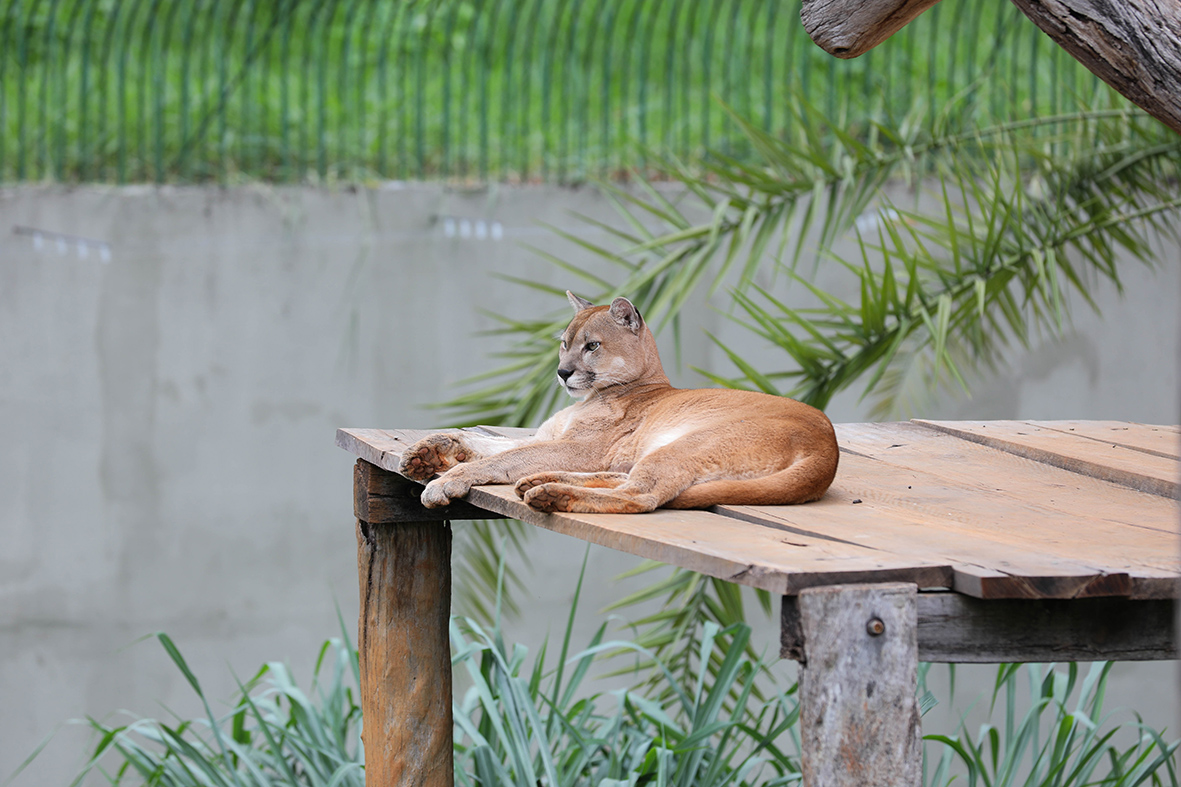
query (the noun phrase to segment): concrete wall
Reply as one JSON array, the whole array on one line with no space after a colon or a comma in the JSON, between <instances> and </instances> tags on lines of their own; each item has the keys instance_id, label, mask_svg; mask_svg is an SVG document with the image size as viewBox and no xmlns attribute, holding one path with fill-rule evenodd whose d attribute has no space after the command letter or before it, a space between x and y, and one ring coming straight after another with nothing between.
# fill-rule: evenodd
<instances>
[{"instance_id":1,"label":"concrete wall","mask_svg":"<svg viewBox=\"0 0 1181 787\"><path fill-rule=\"evenodd\" d=\"M0 191L0 779L9 774L40 741L67 719L128 708L145 715L198 712L186 684L156 644L132 642L152 630L170 632L214 699L230 697L235 674L250 675L266 660L289 660L305 682L319 642L337 633L337 604L351 623L357 613L350 457L332 445L337 426L431 426L442 416L422 407L455 394L455 382L493 366L500 339L473 335L496 325L480 308L520 317L566 308L562 302L496 278L500 272L569 287L571 278L523 248L523 242L596 266L540 224L580 228L571 211L610 219L612 210L594 191L541 188L457 191L437 186L391 187L334 193L302 189L19 188ZM1181 271L1176 247L1169 247L1156 274L1129 263L1122 298L1106 283L1097 288L1103 320L1080 307L1068 337L1013 353L1011 367L978 386L974 397L945 402L921 413L933 417L1130 419L1155 423L1177 423ZM563 625L583 544L540 532L530 545L535 569L517 633L526 644ZM1175 728L1176 675L1171 664L1118 666L1108 704L1133 704L1155 725ZM783 362L713 311L697 308L686 320L681 384L700 384L689 365L730 371L700 331L706 327L772 370ZM67 726L16 785L67 783L83 759L84 731ZM622 592L607 579L633 564L632 558L594 548L582 622ZM866 411L853 392L836 400L829 414L837 421L863 420ZM758 636L773 643L776 626L764 623ZM819 275L830 286L836 269L828 266Z\"/></svg>"}]
</instances>

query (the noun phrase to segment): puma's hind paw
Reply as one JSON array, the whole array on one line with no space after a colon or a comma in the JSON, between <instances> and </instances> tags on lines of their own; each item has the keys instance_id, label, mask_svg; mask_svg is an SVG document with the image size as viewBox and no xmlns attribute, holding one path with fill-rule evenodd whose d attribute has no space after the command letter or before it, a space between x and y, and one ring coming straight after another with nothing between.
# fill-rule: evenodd
<instances>
[{"instance_id":1,"label":"puma's hind paw","mask_svg":"<svg viewBox=\"0 0 1181 787\"><path fill-rule=\"evenodd\" d=\"M532 508L539 511L548 513L557 512L570 512L573 499L567 486L560 484L539 482L523 494L524 502ZM518 483L518 488L521 483L531 480L527 478Z\"/></svg>"},{"instance_id":2,"label":"puma's hind paw","mask_svg":"<svg viewBox=\"0 0 1181 787\"><path fill-rule=\"evenodd\" d=\"M519 498L524 500L529 491L544 484L553 483L561 480L559 473L538 473L524 477L517 481L514 487L514 491Z\"/></svg>"},{"instance_id":3,"label":"puma's hind paw","mask_svg":"<svg viewBox=\"0 0 1181 787\"><path fill-rule=\"evenodd\" d=\"M609 472L579 473L571 472L551 471L533 474L520 479L515 486L515 492L522 500L530 489L547 484L558 484L591 489L613 489L628 481L627 473Z\"/></svg>"},{"instance_id":4,"label":"puma's hind paw","mask_svg":"<svg viewBox=\"0 0 1181 787\"><path fill-rule=\"evenodd\" d=\"M469 458L469 453L463 444L452 435L440 433L431 435L410 446L403 454L398 469L399 473L413 480L425 481L446 471Z\"/></svg>"}]
</instances>

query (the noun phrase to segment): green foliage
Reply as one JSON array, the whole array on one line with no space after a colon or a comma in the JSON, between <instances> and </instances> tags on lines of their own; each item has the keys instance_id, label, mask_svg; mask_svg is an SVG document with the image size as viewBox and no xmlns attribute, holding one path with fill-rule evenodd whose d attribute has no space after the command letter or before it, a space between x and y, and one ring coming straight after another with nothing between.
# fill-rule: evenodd
<instances>
[{"instance_id":1,"label":"green foliage","mask_svg":"<svg viewBox=\"0 0 1181 787\"><path fill-rule=\"evenodd\" d=\"M959 130L947 117L923 123L875 124L866 139L853 138L801 101L795 134L781 140L745 123L745 129L762 160L757 166L724 157L691 167L668 161L669 173L685 189L674 198L668 189L640 181L639 190L601 184L619 210L621 229L587 219L589 227L607 231L618 243L602 247L571 233L559 233L581 248L619 267L619 277L611 283L547 255L583 284L571 286L598 303L622 294L632 298L656 328L673 321L696 291L728 285L752 332L783 350L790 367L780 372L757 371L733 349L723 347L741 374L733 379L705 372L713 382L788 394L823 408L838 392L859 381L878 398L877 413L885 415L907 406L895 396L915 367L925 365L928 390L945 370L962 383L966 368L991 367L1007 340L1027 341L1039 332L1055 335L1068 325L1067 300L1071 292L1090 302L1089 288L1098 276L1118 283L1117 259L1121 252L1151 262L1150 232L1175 233L1181 140L1137 110L1100 110L979 129ZM559 393L552 383L553 337L569 317L564 311L552 319L525 321L502 318L509 362L477 381L484 386L447 404L459 419L522 425L536 423L551 412ZM808 243L814 241L818 260L844 267L860 300L848 303L813 286L798 265ZM756 274L787 276L813 305L798 307L755 285ZM891 204L883 189L886 182L909 181L932 208ZM856 223L870 219L866 233L858 232L859 258L841 259L831 249Z\"/></svg>"},{"instance_id":2,"label":"green foliage","mask_svg":"<svg viewBox=\"0 0 1181 787\"><path fill-rule=\"evenodd\" d=\"M785 111L797 91L852 127L919 102L938 107L963 94L976 95L979 115L995 120L1073 109L1093 91L1094 79L1009 5L946 0L871 53L851 61L834 61L810 42L799 22L799 3L776 0L676 3L659 0L605 0L593 4L548 0L496 3L461 0L280 0L116 2L112 0L0 0L0 181L233 182L256 180L323 183L435 177L570 182L646 168L647 150L671 151L694 160L711 148L745 158L750 146L712 99L719 94L766 130L777 133L795 120Z\"/></svg>"},{"instance_id":3,"label":"green foliage","mask_svg":"<svg viewBox=\"0 0 1181 787\"><path fill-rule=\"evenodd\" d=\"M167 722L143 718L113 725L93 718L87 721L99 737L89 762L74 783L79 784L90 772L98 772L111 784L143 784L164 787L278 787L335 787L364 784L360 735L361 713L355 699L359 692L358 656L346 639L325 641L318 654L311 691L305 694L297 685L287 665L275 662L266 664L248 682L240 683L241 695L229 713L215 716L198 680L167 633L154 635L204 705L205 717ZM328 670L327 680L321 680L321 670Z\"/></svg>"},{"instance_id":4,"label":"green foliage","mask_svg":"<svg viewBox=\"0 0 1181 787\"><path fill-rule=\"evenodd\" d=\"M779 749L798 719L798 707L790 691L762 703L753 699L754 680L761 668L743 653L751 630L741 623L725 631L708 622L702 629L697 674L686 678L653 659L651 653L631 642L601 642L601 627L588 648L566 661L569 631L555 670L547 673L544 646L530 669L526 664L528 650L520 645L508 649L497 630L488 632L470 620L451 628L457 663L465 669L474 684L456 710L457 783L476 785L638 785L723 785L786 784L799 781L798 758ZM666 700L652 699L632 689L615 692L610 700L594 693L585 697L581 685L596 653L619 648L638 651L650 666L652 683L662 689ZM717 659L716 672L701 666ZM564 684L564 667L574 668Z\"/></svg>"},{"instance_id":5,"label":"green foliage","mask_svg":"<svg viewBox=\"0 0 1181 787\"><path fill-rule=\"evenodd\" d=\"M506 642L498 621L490 629L471 619L452 618L453 666L467 675L471 685L454 709L456 783L464 785L586 785L590 787L768 785L800 784L797 686L756 697L754 683L767 669L745 651L751 629L740 623L723 629L710 621L702 624L695 640L677 643L695 657L676 668L631 640L604 641L604 624L581 651L572 653L573 609L556 659L543 642L530 664L530 648ZM355 652L346 640L330 640L320 650L312 692L303 694L284 665L269 663L241 687L242 694L228 713L215 717L199 683L170 637L156 637L206 708L204 717L167 723L143 718L115 726L89 719L98 737L92 759L75 783L96 771L112 784L252 786L293 785L362 785L363 769L358 730L361 719L354 698L360 687ZM1178 786L1176 746L1140 720L1120 721L1104 709L1110 664L1099 663L1085 672L1076 665L1000 665L985 720L973 735L965 721L952 733L927 728L924 784L934 787L962 784L992 787L1097 787ZM598 693L587 681L595 655L620 649L637 653L636 683L647 688ZM919 691L924 712L936 703L924 684L932 665L921 665Z\"/></svg>"},{"instance_id":6,"label":"green foliage","mask_svg":"<svg viewBox=\"0 0 1181 787\"><path fill-rule=\"evenodd\" d=\"M1140 784L1177 785L1176 742L1169 743L1137 716L1134 722L1115 723L1103 711L1111 662L1092 664L1084 676L1076 663L1067 664L1065 670L1049 665L1000 665L989 710L997 710L998 698L1002 698L1003 725L985 721L974 737L963 723L957 735L927 734L924 740L943 745L936 758L929 750L925 769L930 775L925 781L931 787L962 783L965 774L968 786L985 785L989 787L1080 787L1092 785L1107 787L1133 787ZM1023 697L1019 684L1023 676L1028 684Z\"/></svg>"},{"instance_id":7,"label":"green foliage","mask_svg":"<svg viewBox=\"0 0 1181 787\"><path fill-rule=\"evenodd\" d=\"M683 306L698 292L726 287L751 332L783 352L786 370L758 370L735 348L722 346L739 374L702 373L715 383L789 395L823 408L842 390L859 383L878 417L909 410L949 378L966 388L972 372L994 369L1006 345L1061 333L1068 325L1071 295L1095 306L1090 291L1098 279L1119 284L1120 255L1153 263L1152 232L1176 236L1181 139L1137 110L1101 109L975 129L969 107L948 107L940 117L913 116L893 125L874 123L860 137L849 134L801 99L793 132L777 138L738 118L761 159L757 165L721 155L693 167L669 160L666 169L678 190L640 180L635 188L601 184L620 212L618 226L587 219L588 227L608 233L614 244L601 246L574 233L558 232L572 243L615 267L619 276L608 281L548 253L545 257L571 275L571 288L601 304L620 294L632 298L654 327L677 323ZM569 319L565 306L551 318L520 320L502 317L506 364L474 382L480 387L445 404L459 421L534 426L555 409L562 392L552 384L555 336ZM723 584L679 571L622 605L663 591L668 600L659 614L642 620L638 640L664 658L679 658L669 649L697 620L710 619L724 627L743 618ZM814 242L817 265L840 266L856 299L847 301L812 284L800 261ZM887 182L912 184L913 205L895 204L885 195ZM845 260L832 247L853 229L859 257ZM790 298L755 283L758 278L791 282Z\"/></svg>"},{"instance_id":8,"label":"green foliage","mask_svg":"<svg viewBox=\"0 0 1181 787\"><path fill-rule=\"evenodd\" d=\"M452 523L454 537L452 565L456 581L453 586L453 607L459 614L476 619L489 626L502 614L509 618L517 616L521 610L515 600L516 590L525 590L525 583L517 569L521 567L527 570L531 567L527 543L532 527L516 520L477 520ZM510 552L513 559L509 561L502 559Z\"/></svg>"},{"instance_id":9,"label":"green foliage","mask_svg":"<svg viewBox=\"0 0 1181 787\"><path fill-rule=\"evenodd\" d=\"M727 348L743 376L737 381L780 394L772 381L786 378L791 386L783 392L824 408L837 392L861 380L864 394L877 396L876 416L892 415L908 404L897 396L908 376L917 372L922 383L911 395L934 389L944 369L966 389L965 369L994 368L1008 340L1027 344L1033 335L1059 335L1069 324L1067 305L1073 294L1097 309L1089 290L1101 278L1119 285L1119 258L1153 263L1152 233L1176 236L1177 180L1181 173L1181 139L1139 113L1097 112L1029 121L927 140L915 160L930 176L934 210L898 206L879 195L868 240L858 232L860 259L851 261L825 254L847 271L860 298L851 304L813 286L792 267L786 273L809 292L812 307L792 307L762 289L755 298L739 290L733 297L749 319L746 326L786 354L791 368L778 374L754 371ZM893 165L873 165L867 155L882 161L888 150L867 150L851 140L841 140L838 155L855 178L846 195L827 203L820 247L827 252L829 227L847 227L849 215L865 212L868 183L873 190ZM768 139L766 147L771 162L794 159L796 154Z\"/></svg>"},{"instance_id":10,"label":"green foliage","mask_svg":"<svg viewBox=\"0 0 1181 787\"><path fill-rule=\"evenodd\" d=\"M667 570L666 576L609 606L606 611L620 610L662 598L661 608L654 613L628 622L639 653L662 654L664 668L678 675L689 675L697 665L703 637L703 624L712 625L718 632L715 637L722 647L705 662L705 667L715 679L721 667L721 654L738 646L730 634L748 620L741 587L735 584L689 571L672 569L656 561L645 561L621 578L657 571ZM639 659L633 666L621 668L617 674L633 673L647 676L646 691L656 691L660 699L668 699L673 691L667 686L660 686L664 670L655 669L660 660L654 656L647 659ZM769 616L772 611L772 602L769 592L759 590L754 592L762 611ZM745 651L753 663L761 663L749 642ZM618 657L632 655L634 648L607 654ZM752 688L754 697L763 697L759 686Z\"/></svg>"}]
</instances>

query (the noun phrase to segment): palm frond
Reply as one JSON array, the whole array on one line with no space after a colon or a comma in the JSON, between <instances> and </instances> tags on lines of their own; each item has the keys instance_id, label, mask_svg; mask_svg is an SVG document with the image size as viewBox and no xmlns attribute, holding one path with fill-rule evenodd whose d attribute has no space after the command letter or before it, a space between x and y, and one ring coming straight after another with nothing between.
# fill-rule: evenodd
<instances>
[{"instance_id":1,"label":"palm frond","mask_svg":"<svg viewBox=\"0 0 1181 787\"><path fill-rule=\"evenodd\" d=\"M1152 263L1152 234L1176 235L1181 141L1138 110L1102 108L977 128L968 113L944 112L932 120L917 110L898 121L873 121L858 135L844 131L800 98L790 136L780 139L744 123L758 166L715 155L691 167L670 159L659 167L676 185L639 180L639 190L601 183L626 229L609 233L619 245L609 249L564 232L580 251L616 264L620 278L583 295L599 303L626 294L656 327L680 327L681 308L696 292L726 290L739 320L756 336L785 352L785 368L767 371L745 361L738 347L720 345L740 374L732 378L712 369L704 375L715 383L784 393L823 408L841 391L859 383L876 416L900 411L949 382L966 389L974 374L999 365L1005 348L1066 330L1075 298L1095 309L1094 284L1104 280L1117 286L1124 258ZM504 323L518 340L505 355L509 362L482 378L482 387L442 405L461 418L515 425L535 425L556 406L560 392L553 383L553 337L566 322L564 314L552 322ZM676 570L660 587L668 600L660 612L635 624L654 658L687 668L692 656L669 651L709 620L725 628L742 609L730 603L733 587ZM840 297L811 281L819 266L836 264L849 277L851 297ZM853 232L859 259L843 259L832 250L835 243ZM908 200L890 200L883 186L901 181L912 187ZM808 248L816 249L811 273L799 263ZM788 282L787 296L773 281Z\"/></svg>"}]
</instances>

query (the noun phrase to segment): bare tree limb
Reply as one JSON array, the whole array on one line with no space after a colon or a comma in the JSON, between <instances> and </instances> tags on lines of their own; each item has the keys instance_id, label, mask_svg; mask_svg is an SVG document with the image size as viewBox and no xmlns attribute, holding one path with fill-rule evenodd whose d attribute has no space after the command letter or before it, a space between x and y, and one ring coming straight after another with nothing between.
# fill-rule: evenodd
<instances>
[{"instance_id":1,"label":"bare tree limb","mask_svg":"<svg viewBox=\"0 0 1181 787\"><path fill-rule=\"evenodd\" d=\"M815 43L830 54L840 58L853 58L865 53L887 39L930 7L936 4L939 0L803 0L801 18L806 31Z\"/></svg>"},{"instance_id":2,"label":"bare tree limb","mask_svg":"<svg viewBox=\"0 0 1181 787\"><path fill-rule=\"evenodd\" d=\"M1181 134L1181 3L1176 0L1011 0L1021 11L1078 61L1131 101L1175 131Z\"/></svg>"},{"instance_id":3,"label":"bare tree limb","mask_svg":"<svg viewBox=\"0 0 1181 787\"><path fill-rule=\"evenodd\" d=\"M1012 0L1016 6L1069 54L1135 104L1177 132L1181 134L1181 0ZM881 43L938 1L934 0L803 0L801 19L810 37L824 50L840 58L854 58Z\"/></svg>"}]
</instances>

